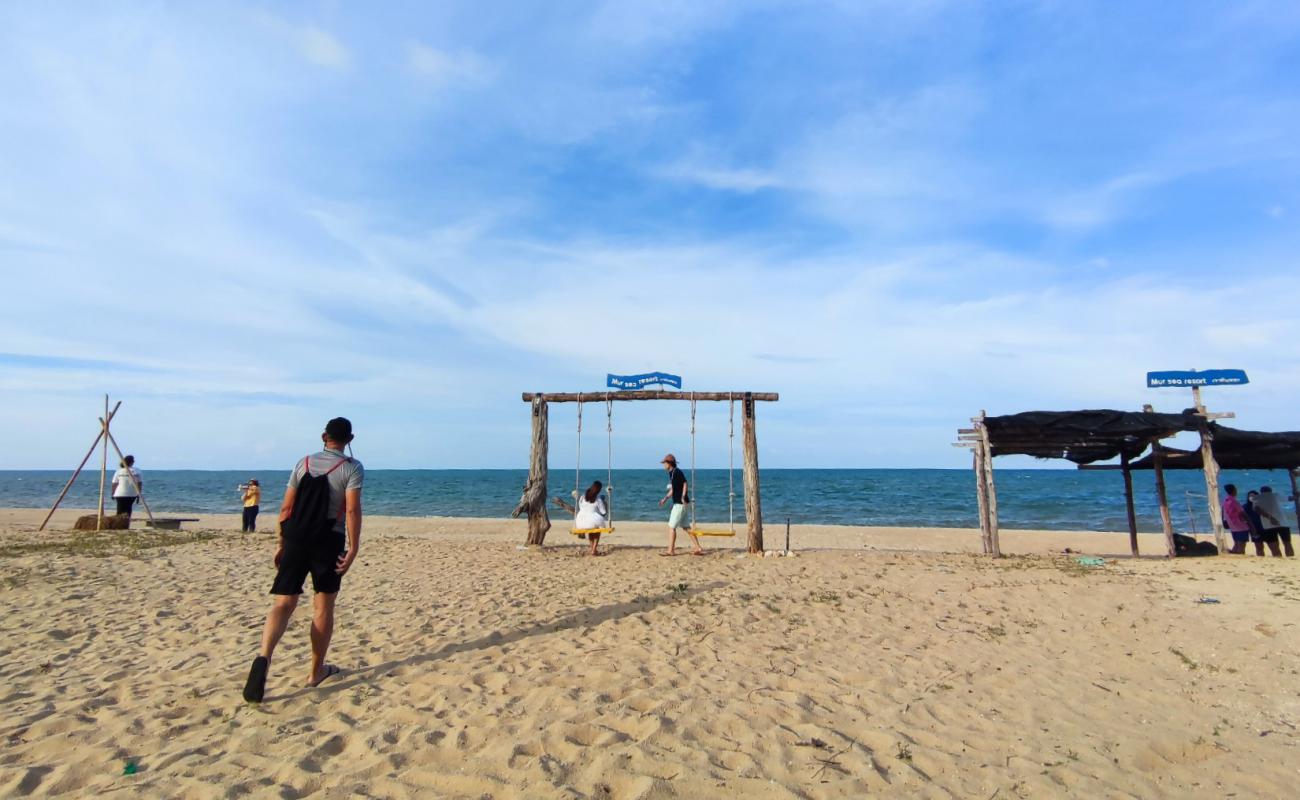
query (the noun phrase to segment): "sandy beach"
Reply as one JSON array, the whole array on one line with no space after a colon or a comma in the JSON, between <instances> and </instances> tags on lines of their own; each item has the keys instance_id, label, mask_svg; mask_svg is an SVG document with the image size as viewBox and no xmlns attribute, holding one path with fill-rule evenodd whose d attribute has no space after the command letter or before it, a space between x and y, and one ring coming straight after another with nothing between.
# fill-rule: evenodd
<instances>
[{"instance_id":1,"label":"sandy beach","mask_svg":"<svg viewBox=\"0 0 1300 800\"><path fill-rule=\"evenodd\" d=\"M708 540L709 557L660 558L660 525L622 524L607 558L581 558L561 519L543 549L521 549L523 522L437 518L367 518L359 563L344 584L331 659L344 673L316 689L305 688L308 616L301 609L277 653L264 705L248 706L239 694L267 609L273 536L237 533L236 516L206 516L180 533L69 533L75 511L60 511L50 531L36 533L43 511L0 509L0 709L0 796L630 798L675 797L1284 797L1300 778L1296 608L1300 608L1300 564L1278 558L1116 559L1089 570L1059 551L1125 554L1125 534L1003 532L1004 560L979 557L975 531L800 526L791 531L797 558L745 558L742 538ZM783 547L785 527L770 526L767 546ZM1144 550L1160 553L1159 537L1145 537Z\"/></svg>"}]
</instances>

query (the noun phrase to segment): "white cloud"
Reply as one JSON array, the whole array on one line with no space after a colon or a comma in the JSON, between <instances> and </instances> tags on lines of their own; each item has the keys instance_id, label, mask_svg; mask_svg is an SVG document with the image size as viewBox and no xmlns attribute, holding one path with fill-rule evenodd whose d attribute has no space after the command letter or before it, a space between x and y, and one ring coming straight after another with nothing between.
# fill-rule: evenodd
<instances>
[{"instance_id":1,"label":"white cloud","mask_svg":"<svg viewBox=\"0 0 1300 800\"><path fill-rule=\"evenodd\" d=\"M409 43L407 47L407 66L417 76L438 86L463 86L481 84L490 80L493 72L487 61L472 51L464 50L452 53L446 52L421 43Z\"/></svg>"},{"instance_id":2,"label":"white cloud","mask_svg":"<svg viewBox=\"0 0 1300 800\"><path fill-rule=\"evenodd\" d=\"M655 174L666 179L699 185L712 189L745 193L751 193L766 189L779 188L783 186L782 180L773 173L756 169L742 168L728 168L724 166L682 161L655 170Z\"/></svg>"},{"instance_id":3,"label":"white cloud","mask_svg":"<svg viewBox=\"0 0 1300 800\"><path fill-rule=\"evenodd\" d=\"M331 33L315 26L307 26L296 31L297 44L301 53L308 61L319 66L338 69L348 67L352 59L351 53L345 45Z\"/></svg>"}]
</instances>

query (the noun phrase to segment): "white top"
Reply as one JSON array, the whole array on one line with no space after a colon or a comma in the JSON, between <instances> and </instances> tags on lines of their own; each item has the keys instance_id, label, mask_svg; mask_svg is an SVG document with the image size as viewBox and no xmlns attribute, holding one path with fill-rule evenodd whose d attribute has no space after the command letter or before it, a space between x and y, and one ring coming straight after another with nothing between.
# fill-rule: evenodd
<instances>
[{"instance_id":1,"label":"white top","mask_svg":"<svg viewBox=\"0 0 1300 800\"><path fill-rule=\"evenodd\" d=\"M1258 495L1255 501L1254 506L1260 513L1265 525L1271 527L1286 526L1287 522L1281 504L1279 496L1273 492L1263 492Z\"/></svg>"},{"instance_id":2,"label":"white top","mask_svg":"<svg viewBox=\"0 0 1300 800\"><path fill-rule=\"evenodd\" d=\"M140 482L140 472L133 467L129 469L130 477L128 477L128 468L122 466L115 473L112 479L116 487L113 491L113 497L117 498L134 497L139 496L135 486ZM135 483L132 482L131 477L134 477Z\"/></svg>"},{"instance_id":3,"label":"white top","mask_svg":"<svg viewBox=\"0 0 1300 800\"><path fill-rule=\"evenodd\" d=\"M584 495L578 498L578 509L575 519L574 528L580 530L602 528L608 527L608 511L604 495L599 495L594 502L588 502Z\"/></svg>"}]
</instances>

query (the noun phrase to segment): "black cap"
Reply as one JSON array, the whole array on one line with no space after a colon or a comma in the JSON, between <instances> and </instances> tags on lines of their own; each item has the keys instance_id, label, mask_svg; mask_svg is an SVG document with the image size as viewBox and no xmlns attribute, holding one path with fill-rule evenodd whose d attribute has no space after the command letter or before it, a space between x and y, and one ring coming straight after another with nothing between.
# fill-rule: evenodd
<instances>
[{"instance_id":1,"label":"black cap","mask_svg":"<svg viewBox=\"0 0 1300 800\"><path fill-rule=\"evenodd\" d=\"M330 440L340 444L346 444L351 442L354 437L352 431L352 423L346 418L338 417L330 420L325 427L324 433Z\"/></svg>"}]
</instances>

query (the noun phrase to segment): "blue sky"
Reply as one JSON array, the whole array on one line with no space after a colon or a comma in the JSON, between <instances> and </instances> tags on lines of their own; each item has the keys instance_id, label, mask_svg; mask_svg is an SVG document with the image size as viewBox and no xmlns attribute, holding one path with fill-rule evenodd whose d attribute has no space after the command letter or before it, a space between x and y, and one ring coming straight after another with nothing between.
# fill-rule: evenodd
<instances>
[{"instance_id":1,"label":"blue sky","mask_svg":"<svg viewBox=\"0 0 1300 800\"><path fill-rule=\"evenodd\" d=\"M761 457L768 466L966 466L968 456L948 445L973 413L1093 407L1182 409L1185 393L1144 389L1148 369L1244 367L1253 383L1208 395L1247 429L1300 429L1300 313L1300 5L1290 2L753 2L389 3L4 4L0 13L0 264L9 302L0 322L0 408L10 423L0 468L71 467L94 435L103 392L125 401L115 431L146 467L280 467L306 451L330 415L354 419L357 454L372 467L505 467L526 465L528 420L522 390L599 390L606 372L673 371L692 389L780 391L782 402L760 408ZM664 451L689 449L685 405L620 406L615 449L619 466L652 466ZM726 464L726 409L701 408L701 464ZM553 464L572 463L572 408L553 410Z\"/></svg>"}]
</instances>

